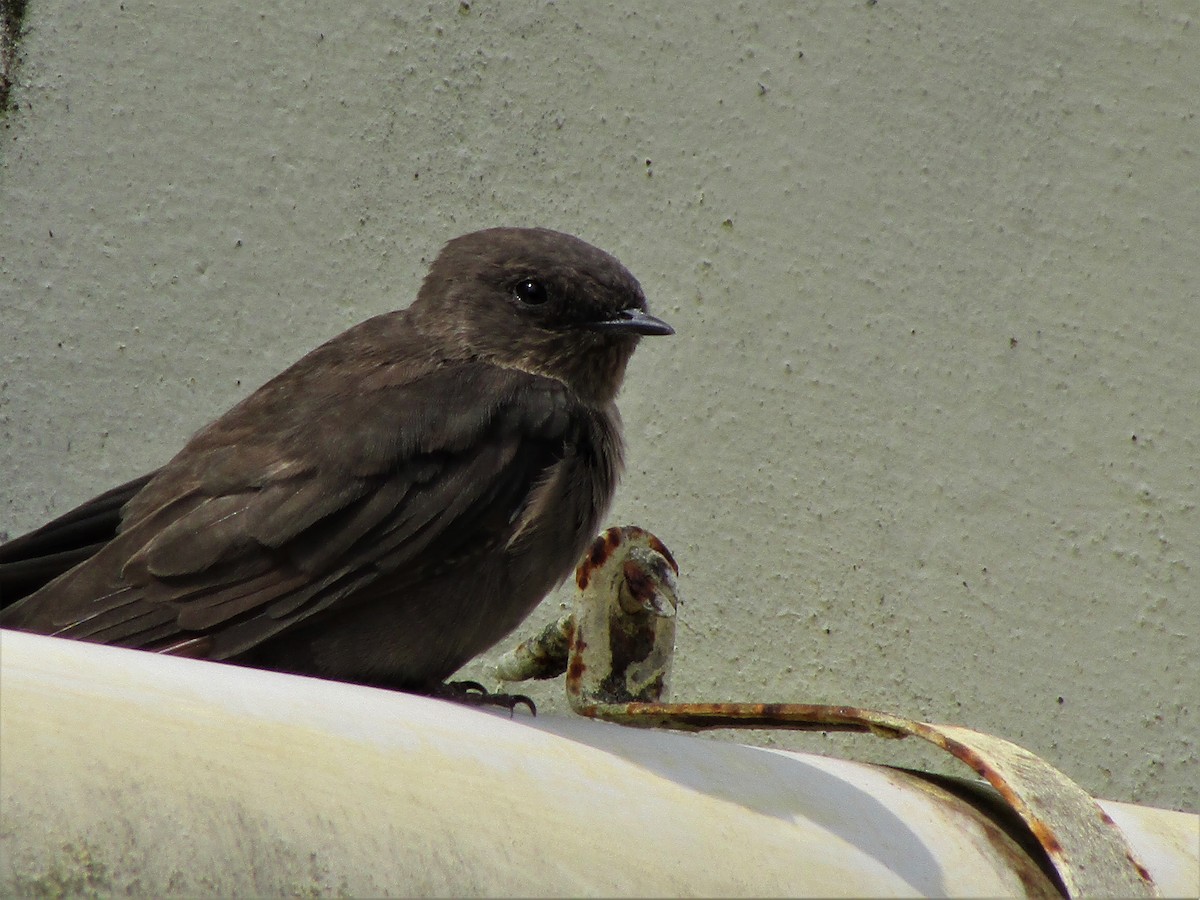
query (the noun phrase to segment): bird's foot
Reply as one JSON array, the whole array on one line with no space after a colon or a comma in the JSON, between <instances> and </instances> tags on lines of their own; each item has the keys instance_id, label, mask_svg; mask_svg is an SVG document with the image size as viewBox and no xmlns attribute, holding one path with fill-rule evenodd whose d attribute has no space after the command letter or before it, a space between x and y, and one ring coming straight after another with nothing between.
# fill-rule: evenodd
<instances>
[{"instance_id":1,"label":"bird's foot","mask_svg":"<svg viewBox=\"0 0 1200 900\"><path fill-rule=\"evenodd\" d=\"M516 706L524 704L532 715L536 716L536 707L532 699L525 695L494 692L488 691L480 682L470 681L457 681L453 682L437 682L418 691L427 696L473 706L493 706L507 709L513 716Z\"/></svg>"}]
</instances>

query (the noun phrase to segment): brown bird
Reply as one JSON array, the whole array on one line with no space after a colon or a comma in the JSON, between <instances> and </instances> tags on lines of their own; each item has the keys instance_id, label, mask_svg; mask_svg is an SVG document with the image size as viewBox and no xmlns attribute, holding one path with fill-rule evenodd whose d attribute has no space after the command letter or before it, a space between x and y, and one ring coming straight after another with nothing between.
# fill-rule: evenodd
<instances>
[{"instance_id":1,"label":"brown bird","mask_svg":"<svg viewBox=\"0 0 1200 900\"><path fill-rule=\"evenodd\" d=\"M673 334L671 327L648 313L640 284L614 257L574 237L543 229L497 228L458 237L441 250L411 307L371 318L320 346L199 432L161 469L114 489L0 549L0 626L21 630L392 687L429 689L511 631L573 567L601 525L622 468L621 424L614 400L640 336Z\"/></svg>"}]
</instances>

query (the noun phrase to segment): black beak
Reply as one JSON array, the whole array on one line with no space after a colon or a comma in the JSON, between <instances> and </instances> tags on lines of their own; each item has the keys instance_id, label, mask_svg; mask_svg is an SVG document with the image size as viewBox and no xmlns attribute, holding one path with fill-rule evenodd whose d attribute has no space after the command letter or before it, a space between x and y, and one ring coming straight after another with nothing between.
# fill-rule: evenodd
<instances>
[{"instance_id":1,"label":"black beak","mask_svg":"<svg viewBox=\"0 0 1200 900\"><path fill-rule=\"evenodd\" d=\"M621 311L610 319L586 323L583 327L592 330L613 333L620 333L644 335L671 335L675 333L673 328L662 320L640 309L630 308Z\"/></svg>"}]
</instances>

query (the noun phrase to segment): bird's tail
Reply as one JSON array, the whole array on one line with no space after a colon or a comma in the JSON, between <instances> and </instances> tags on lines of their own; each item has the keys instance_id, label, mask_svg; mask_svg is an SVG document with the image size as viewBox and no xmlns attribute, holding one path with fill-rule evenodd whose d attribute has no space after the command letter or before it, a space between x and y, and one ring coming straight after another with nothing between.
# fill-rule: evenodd
<instances>
[{"instance_id":1,"label":"bird's tail","mask_svg":"<svg viewBox=\"0 0 1200 900\"><path fill-rule=\"evenodd\" d=\"M157 473L151 472L101 494L37 529L0 546L0 610L10 606L96 553L116 535L121 519L121 508Z\"/></svg>"}]
</instances>

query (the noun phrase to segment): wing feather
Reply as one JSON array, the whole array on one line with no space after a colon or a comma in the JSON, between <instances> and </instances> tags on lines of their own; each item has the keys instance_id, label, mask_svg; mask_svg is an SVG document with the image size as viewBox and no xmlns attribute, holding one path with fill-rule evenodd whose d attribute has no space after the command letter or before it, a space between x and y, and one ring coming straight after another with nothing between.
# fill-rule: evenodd
<instances>
[{"instance_id":1,"label":"wing feather","mask_svg":"<svg viewBox=\"0 0 1200 900\"><path fill-rule=\"evenodd\" d=\"M304 618L332 613L382 581L396 592L467 550L507 534L547 469L560 457L572 423L573 400L559 382L478 362L434 367L416 377L377 378L371 390L346 391L326 422L273 417L257 393L203 431L163 470L129 485L140 485L132 497L109 492L125 511L119 534L93 557L0 614L0 624L131 646L194 645L215 658L235 657ZM271 382L260 394L281 391Z\"/></svg>"},{"instance_id":2,"label":"wing feather","mask_svg":"<svg viewBox=\"0 0 1200 900\"><path fill-rule=\"evenodd\" d=\"M152 472L113 488L31 532L0 545L0 607L6 606L27 595L92 556L116 535L121 521L121 510L156 473Z\"/></svg>"}]
</instances>

